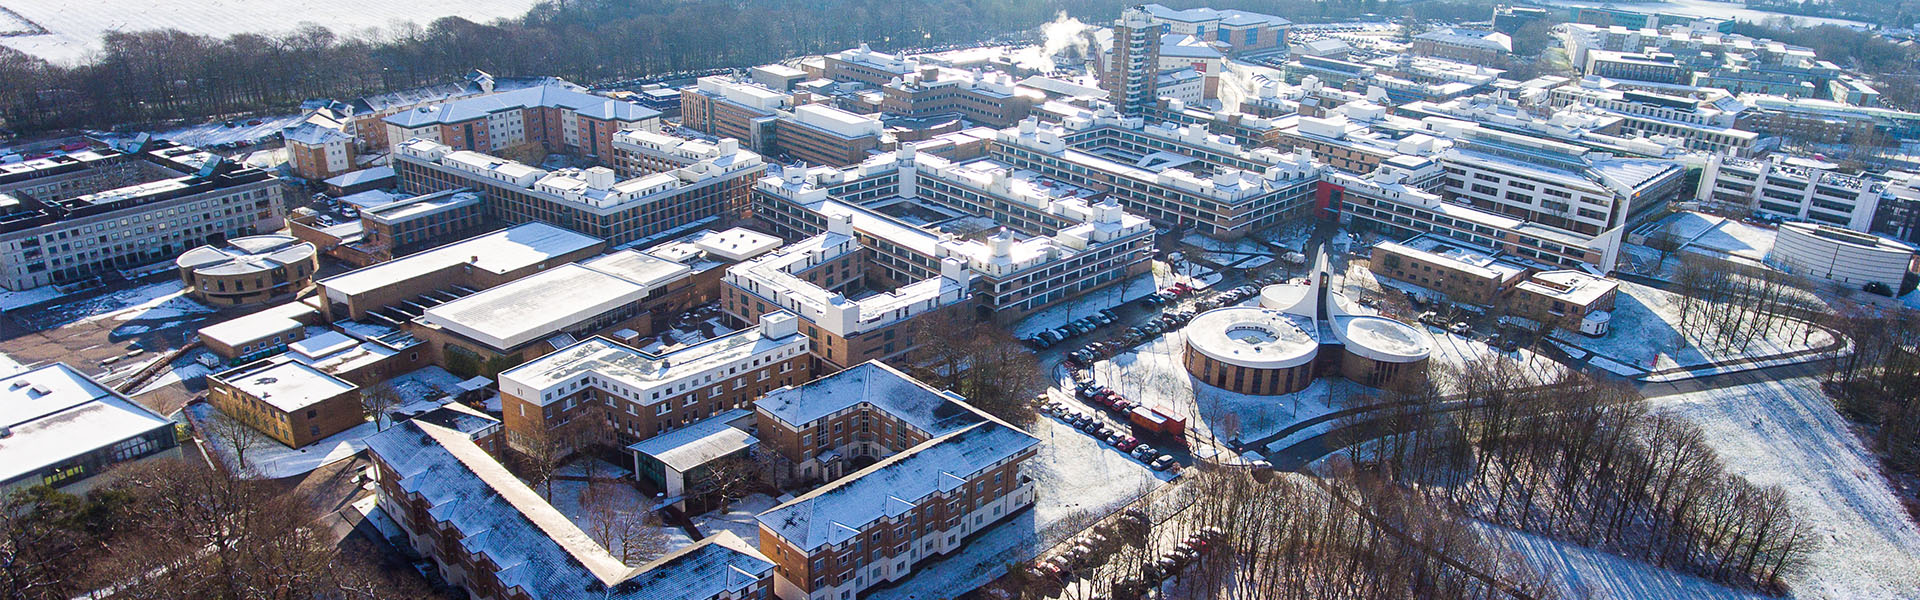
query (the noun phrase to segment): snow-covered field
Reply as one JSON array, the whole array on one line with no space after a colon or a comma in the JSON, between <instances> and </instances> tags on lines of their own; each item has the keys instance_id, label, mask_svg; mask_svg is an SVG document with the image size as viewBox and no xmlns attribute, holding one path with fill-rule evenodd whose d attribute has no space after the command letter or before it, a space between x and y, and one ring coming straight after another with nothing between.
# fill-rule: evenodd
<instances>
[{"instance_id":1,"label":"snow-covered field","mask_svg":"<svg viewBox=\"0 0 1920 600\"><path fill-rule=\"evenodd\" d=\"M1830 335L1817 330L1802 344L1796 328L1781 324L1771 335L1757 340L1745 349L1722 349L1700 346L1693 332L1683 332L1679 326L1679 295L1630 282L1621 282L1608 335L1597 339L1563 331L1555 333L1557 339L1592 352L1613 362L1643 371L1700 366L1713 362L1774 355L1823 346L1831 342Z\"/></svg>"},{"instance_id":2,"label":"snow-covered field","mask_svg":"<svg viewBox=\"0 0 1920 600\"><path fill-rule=\"evenodd\" d=\"M1707 600L1758 600L1769 596L1731 589L1708 581L1578 545L1485 523L1475 522L1476 527L1491 540L1516 553L1551 582L1564 598L1594 600L1636 600L1656 598L1681 598Z\"/></svg>"},{"instance_id":3,"label":"snow-covered field","mask_svg":"<svg viewBox=\"0 0 1920 600\"><path fill-rule=\"evenodd\" d=\"M365 439L378 432L374 423L370 421L311 444L301 449L293 449L258 433L259 441L246 452L245 463L257 477L275 479L304 474L322 466L348 458L366 448ZM232 467L238 467L241 463L227 440L219 437L210 427L202 426L200 430L216 456ZM202 424L211 419L223 419L228 418L210 404L202 402L187 407Z\"/></svg>"},{"instance_id":4,"label":"snow-covered field","mask_svg":"<svg viewBox=\"0 0 1920 600\"><path fill-rule=\"evenodd\" d=\"M969 542L959 554L914 566L916 574L900 585L870 593L866 600L927 600L949 598L965 590L971 590L1003 574L1006 563L1026 560L1075 531L1061 526L1075 516L1090 513L1104 516L1162 484L1170 475L1155 472L1073 428L1043 416L1028 430L1042 440L1036 457L1026 463L1026 473L1036 481L1036 505L992 527Z\"/></svg>"},{"instance_id":5,"label":"snow-covered field","mask_svg":"<svg viewBox=\"0 0 1920 600\"><path fill-rule=\"evenodd\" d=\"M1758 262L1763 261L1774 245L1778 230L1762 227L1735 220L1725 220L1711 231L1699 237L1687 246L1686 250L1691 251L1698 249L1708 250L1707 254L1723 254Z\"/></svg>"},{"instance_id":6,"label":"snow-covered field","mask_svg":"<svg viewBox=\"0 0 1920 600\"><path fill-rule=\"evenodd\" d=\"M324 26L343 36L371 28L385 28L400 21L425 24L444 16L456 16L478 22L523 15L536 0L416 0L409 2L350 0L339 2L311 2L303 0L202 0L191 2L176 0L95 0L82 2L59 0L4 0L0 4L48 30L45 35L0 38L0 43L61 64L83 62L100 49L101 35L107 32L170 29L222 37L240 33L272 34L287 31L308 23ZM14 24L0 24L0 29L15 29Z\"/></svg>"},{"instance_id":7,"label":"snow-covered field","mask_svg":"<svg viewBox=\"0 0 1920 600\"><path fill-rule=\"evenodd\" d=\"M1704 429L1709 444L1720 454L1730 471L1758 484L1782 486L1795 513L1808 522L1822 545L1811 554L1806 572L1788 583L1795 598L1920 598L1920 533L1878 471L1877 461L1866 451L1813 378L1797 378L1651 399L1654 407L1686 418Z\"/></svg>"}]
</instances>

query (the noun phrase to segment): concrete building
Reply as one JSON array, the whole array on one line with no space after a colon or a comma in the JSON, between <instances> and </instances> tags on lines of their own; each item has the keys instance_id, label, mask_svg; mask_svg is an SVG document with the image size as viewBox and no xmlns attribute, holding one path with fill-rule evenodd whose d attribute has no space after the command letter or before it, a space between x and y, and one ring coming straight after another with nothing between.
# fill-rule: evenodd
<instances>
[{"instance_id":1,"label":"concrete building","mask_svg":"<svg viewBox=\"0 0 1920 600\"><path fill-rule=\"evenodd\" d=\"M851 218L843 215L828 221L826 232L794 243L766 255L727 269L722 301L726 312L740 322L755 322L767 313L784 310L797 314L813 355L835 367L901 356L916 346L914 319L961 309L968 298L972 274L960 260L942 259L935 275L909 282L888 279L883 269L877 268L868 248L857 238ZM856 300L848 294L873 290Z\"/></svg>"},{"instance_id":2,"label":"concrete building","mask_svg":"<svg viewBox=\"0 0 1920 600\"><path fill-rule=\"evenodd\" d=\"M884 125L876 116L857 114L822 104L808 104L795 107L789 115L774 121L774 135L777 140L776 152L810 164L845 166L862 162L871 154L885 148Z\"/></svg>"},{"instance_id":3,"label":"concrete building","mask_svg":"<svg viewBox=\"0 0 1920 600\"><path fill-rule=\"evenodd\" d=\"M418 195L407 199L360 210L361 238L352 244L356 250L370 256L373 261L383 261L414 253L439 244L446 240L466 237L483 231L491 224L486 214L484 199L479 193L463 189L450 189Z\"/></svg>"},{"instance_id":4,"label":"concrete building","mask_svg":"<svg viewBox=\"0 0 1920 600\"><path fill-rule=\"evenodd\" d=\"M1878 236L1818 223L1785 223L1779 228L1773 248L1766 257L1767 263L1790 273L1806 277L1824 279L1848 286L1859 287L1875 283L1883 285L1889 290L1898 290L1908 273L1916 270L1914 246Z\"/></svg>"},{"instance_id":5,"label":"concrete building","mask_svg":"<svg viewBox=\"0 0 1920 600\"><path fill-rule=\"evenodd\" d=\"M0 430L7 434L0 437L0 492L10 494L43 484L73 494L81 494L98 483L94 477L120 464L153 458L180 456L173 422L61 362L29 369L19 368L0 376Z\"/></svg>"},{"instance_id":6,"label":"concrete building","mask_svg":"<svg viewBox=\"0 0 1920 600\"><path fill-rule=\"evenodd\" d=\"M273 306L198 329L197 334L206 348L226 361L227 366L236 366L285 351L290 344L306 338L306 327L322 325L320 310L303 302L296 301Z\"/></svg>"},{"instance_id":7,"label":"concrete building","mask_svg":"<svg viewBox=\"0 0 1920 600\"><path fill-rule=\"evenodd\" d=\"M1496 211L1449 200L1439 193L1447 174L1438 161L1408 156L1388 160L1379 171L1363 177L1332 170L1324 175L1317 196L1320 209L1335 213L1339 222L1358 229L1378 232L1400 240L1430 233L1475 246L1489 248L1549 265L1607 271L1616 259L1621 241L1616 229L1596 235L1584 235L1518 218Z\"/></svg>"},{"instance_id":8,"label":"concrete building","mask_svg":"<svg viewBox=\"0 0 1920 600\"><path fill-rule=\"evenodd\" d=\"M772 389L812 381L814 372L809 337L800 334L798 320L791 312L777 311L762 316L753 328L655 355L602 337L591 338L498 374L508 445L523 449L533 441L567 427L582 428L603 442L626 447L733 410L749 408L754 400Z\"/></svg>"},{"instance_id":9,"label":"concrete building","mask_svg":"<svg viewBox=\"0 0 1920 600\"><path fill-rule=\"evenodd\" d=\"M1838 165L1805 157L1771 154L1765 161L1718 155L1709 157L1696 191L1699 201L1743 208L1761 216L1825 224L1864 233L1870 229L1887 188L1883 183L1863 177L1836 172Z\"/></svg>"},{"instance_id":10,"label":"concrete building","mask_svg":"<svg viewBox=\"0 0 1920 600\"><path fill-rule=\"evenodd\" d=\"M1284 154L1269 148L1248 149L1196 126L1165 127L1104 111L1078 114L1057 125L1043 125L1032 119L1000 132L989 155L998 161L1073 185L1105 192L1130 212L1145 216L1157 225L1232 240L1308 214L1313 187L1323 168L1304 153Z\"/></svg>"},{"instance_id":11,"label":"concrete building","mask_svg":"<svg viewBox=\"0 0 1920 600\"><path fill-rule=\"evenodd\" d=\"M1124 212L1116 203L1101 200L1099 193L986 158L959 162L920 154L910 146L846 170L790 168L763 180L755 189L755 215L774 233L793 240L826 232L829 221L844 217L874 260L868 271L886 281L914 281L935 277L944 260L960 261L971 273L974 314L1005 323L1147 272L1153 245L1152 226L1143 218Z\"/></svg>"},{"instance_id":12,"label":"concrete building","mask_svg":"<svg viewBox=\"0 0 1920 600\"><path fill-rule=\"evenodd\" d=\"M214 306L235 306L288 298L312 285L313 275L319 268L317 251L313 244L285 235L275 234L234 238L222 246L203 246L189 250L176 259L179 276L188 289L188 296Z\"/></svg>"},{"instance_id":13,"label":"concrete building","mask_svg":"<svg viewBox=\"0 0 1920 600\"><path fill-rule=\"evenodd\" d=\"M1040 440L969 405L957 394L936 390L879 362L868 362L807 384L773 391L755 404L764 448L781 453L804 473L817 473L832 482L757 515L761 551L774 561L776 593L787 600L824 600L850 597L874 586L906 579L920 561L961 550L970 534L984 530L1034 502L1033 482L1021 472L1022 463L1034 456ZM879 460L870 467L847 474L848 464L857 457Z\"/></svg>"},{"instance_id":14,"label":"concrete building","mask_svg":"<svg viewBox=\"0 0 1920 600\"><path fill-rule=\"evenodd\" d=\"M568 85L550 84L462 99L393 114L384 118L390 147L397 149L409 140L424 139L469 152L505 153L537 148L541 156L551 151L587 157L607 157L612 155L611 139L617 132L632 129L659 130L659 112L631 102L588 93Z\"/></svg>"},{"instance_id":15,"label":"concrete building","mask_svg":"<svg viewBox=\"0 0 1920 600\"><path fill-rule=\"evenodd\" d=\"M593 597L614 600L761 600L771 597L773 563L734 533L720 532L637 567L627 566L483 450L475 441L482 431L465 431L417 419L403 422L367 440L375 472L377 503L404 531L406 545L430 559L441 578L479 600Z\"/></svg>"},{"instance_id":16,"label":"concrete building","mask_svg":"<svg viewBox=\"0 0 1920 600\"><path fill-rule=\"evenodd\" d=\"M1679 196L1687 170L1675 161L1624 158L1544 139L1483 130L1458 140L1439 159L1447 175L1442 190L1450 202L1469 205L1589 238L1617 238L1622 229L1635 224ZM1615 241L1603 250L1601 269L1611 268ZM1517 253L1538 260L1562 262L1524 249Z\"/></svg>"},{"instance_id":17,"label":"concrete building","mask_svg":"<svg viewBox=\"0 0 1920 600\"><path fill-rule=\"evenodd\" d=\"M283 189L270 173L232 163L216 155L163 141L149 141L121 150L98 145L23 162L0 165L0 287L18 291L50 284L65 284L169 262L187 249L222 240L278 230L284 213Z\"/></svg>"},{"instance_id":18,"label":"concrete building","mask_svg":"<svg viewBox=\"0 0 1920 600\"><path fill-rule=\"evenodd\" d=\"M1112 28L1111 56L1105 69L1100 72L1101 87L1107 90L1109 103L1123 114L1130 116L1140 116L1157 103L1160 40L1162 28L1146 10L1137 7L1124 10Z\"/></svg>"},{"instance_id":19,"label":"concrete building","mask_svg":"<svg viewBox=\"0 0 1920 600\"><path fill-rule=\"evenodd\" d=\"M1760 134L1742 127L1740 119L1749 109L1742 101L1723 91L1706 88L1667 89L1660 92L1632 89L1620 83L1588 78L1549 89L1546 94L1538 96L1536 102L1552 111L1579 104L1622 117L1620 133L1657 139L1671 137L1683 140L1687 148L1703 152L1750 155L1766 149L1773 143Z\"/></svg>"},{"instance_id":20,"label":"concrete building","mask_svg":"<svg viewBox=\"0 0 1920 600\"><path fill-rule=\"evenodd\" d=\"M599 167L550 171L481 153L461 150L431 140L417 139L401 145L395 152L393 162L407 190L418 195L463 187L481 194L488 218L508 224L544 222L598 237L617 245L665 232L697 221L726 214L740 206L752 183L766 168L759 154L727 146L716 146L714 156L662 173L656 173L620 180L614 169Z\"/></svg>"}]
</instances>

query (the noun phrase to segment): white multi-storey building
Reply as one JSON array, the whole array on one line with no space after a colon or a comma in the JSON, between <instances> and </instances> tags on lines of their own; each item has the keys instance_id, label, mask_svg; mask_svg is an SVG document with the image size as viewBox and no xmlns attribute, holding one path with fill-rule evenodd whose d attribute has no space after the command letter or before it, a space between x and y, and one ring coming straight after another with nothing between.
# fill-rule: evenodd
<instances>
[{"instance_id":1,"label":"white multi-storey building","mask_svg":"<svg viewBox=\"0 0 1920 600\"><path fill-rule=\"evenodd\" d=\"M1710 158L1701 176L1696 197L1702 201L1743 207L1761 215L1790 220L1814 222L1864 232L1869 230L1885 190L1884 184L1865 178L1831 171L1836 165L1820 161L1774 154L1764 161L1716 155Z\"/></svg>"}]
</instances>

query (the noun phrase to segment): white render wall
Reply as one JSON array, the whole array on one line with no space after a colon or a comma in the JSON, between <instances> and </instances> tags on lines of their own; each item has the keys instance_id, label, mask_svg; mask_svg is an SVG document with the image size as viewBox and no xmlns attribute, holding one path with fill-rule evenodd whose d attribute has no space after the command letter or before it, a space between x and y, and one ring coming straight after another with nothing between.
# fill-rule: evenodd
<instances>
[{"instance_id":1,"label":"white render wall","mask_svg":"<svg viewBox=\"0 0 1920 600\"><path fill-rule=\"evenodd\" d=\"M1767 261L1791 273L1811 278L1821 278L1856 287L1877 281L1897 290L1913 261L1914 251L1891 242L1870 246L1845 242L1813 234L1809 225L1789 224L1779 229L1774 246Z\"/></svg>"}]
</instances>

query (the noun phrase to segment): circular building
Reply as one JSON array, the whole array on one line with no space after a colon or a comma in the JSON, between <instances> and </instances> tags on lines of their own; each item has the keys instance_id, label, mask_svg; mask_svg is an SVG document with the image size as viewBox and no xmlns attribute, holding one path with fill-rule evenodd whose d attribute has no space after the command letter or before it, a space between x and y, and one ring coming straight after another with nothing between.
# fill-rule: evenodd
<instances>
[{"instance_id":1,"label":"circular building","mask_svg":"<svg viewBox=\"0 0 1920 600\"><path fill-rule=\"evenodd\" d=\"M257 303L292 295L310 285L318 264L317 251L314 245L287 235L260 235L231 239L223 246L202 246L183 253L176 261L181 279L189 288L191 297L213 306L230 306Z\"/></svg>"},{"instance_id":2,"label":"circular building","mask_svg":"<svg viewBox=\"0 0 1920 600\"><path fill-rule=\"evenodd\" d=\"M1407 324L1383 317L1347 315L1334 317L1332 329L1342 342L1345 352L1340 365L1340 374L1347 379L1370 386L1377 386L1404 372L1423 375L1432 350L1429 338Z\"/></svg>"},{"instance_id":3,"label":"circular building","mask_svg":"<svg viewBox=\"0 0 1920 600\"><path fill-rule=\"evenodd\" d=\"M1238 393L1261 395L1275 395L1296 392L1306 388L1314 380L1313 365L1320 344L1315 332L1283 312L1257 307L1225 307L1199 314L1182 330L1186 340L1184 363L1189 373L1203 382Z\"/></svg>"}]
</instances>

